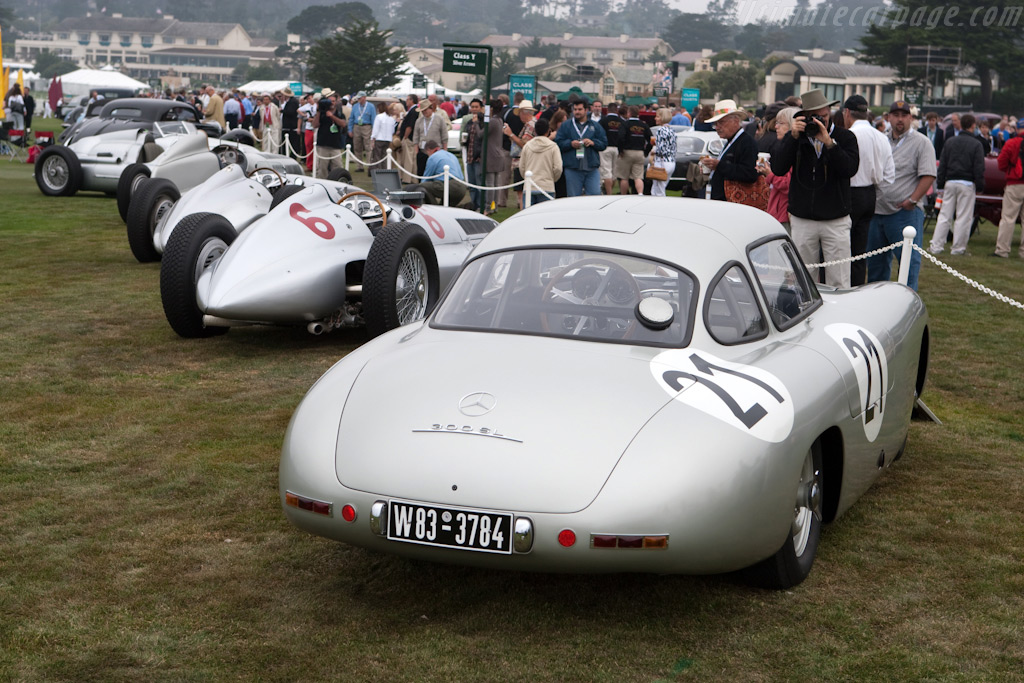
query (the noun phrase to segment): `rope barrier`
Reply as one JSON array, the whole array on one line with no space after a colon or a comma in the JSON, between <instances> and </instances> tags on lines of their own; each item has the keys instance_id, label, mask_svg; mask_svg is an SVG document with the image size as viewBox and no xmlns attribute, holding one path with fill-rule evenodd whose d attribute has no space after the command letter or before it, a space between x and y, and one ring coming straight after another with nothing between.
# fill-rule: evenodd
<instances>
[{"instance_id":1,"label":"rope barrier","mask_svg":"<svg viewBox=\"0 0 1024 683\"><path fill-rule=\"evenodd\" d=\"M1024 304L1002 294L970 278L959 272L947 264L941 261L918 245L913 245L913 249L948 273L968 284L978 290L1002 302L1010 305L1019 309L1024 310Z\"/></svg>"}]
</instances>

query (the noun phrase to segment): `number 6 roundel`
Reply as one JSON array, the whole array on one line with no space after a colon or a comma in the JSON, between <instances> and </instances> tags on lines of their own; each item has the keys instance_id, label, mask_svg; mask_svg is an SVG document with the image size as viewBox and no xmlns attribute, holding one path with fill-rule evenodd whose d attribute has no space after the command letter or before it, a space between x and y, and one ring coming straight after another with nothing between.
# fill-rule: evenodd
<instances>
[{"instance_id":1,"label":"number 6 roundel","mask_svg":"<svg viewBox=\"0 0 1024 683\"><path fill-rule=\"evenodd\" d=\"M310 210L306 208L296 201L289 207L289 213L292 218L309 228L313 233L327 240L333 239L336 234L334 227L325 219L315 216L300 216L301 213L310 213Z\"/></svg>"}]
</instances>

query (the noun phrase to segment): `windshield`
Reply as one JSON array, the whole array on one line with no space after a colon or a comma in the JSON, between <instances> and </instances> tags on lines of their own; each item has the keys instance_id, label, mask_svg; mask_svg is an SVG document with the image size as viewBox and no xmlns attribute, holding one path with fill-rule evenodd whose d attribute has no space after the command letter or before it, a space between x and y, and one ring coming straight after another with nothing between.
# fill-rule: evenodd
<instances>
[{"instance_id":1,"label":"windshield","mask_svg":"<svg viewBox=\"0 0 1024 683\"><path fill-rule=\"evenodd\" d=\"M171 122L155 122L153 125L153 135L158 138L173 135L178 135L192 133L196 129L186 122L173 121Z\"/></svg>"},{"instance_id":2,"label":"windshield","mask_svg":"<svg viewBox=\"0 0 1024 683\"><path fill-rule=\"evenodd\" d=\"M489 254L473 261L464 269L435 315L432 325L439 328L502 332L663 346L682 346L690 337L694 283L690 275L673 266L631 255L564 248L535 248ZM638 319L637 305L645 298L658 298L669 303L673 313L671 320L658 325L646 325Z\"/></svg>"}]
</instances>

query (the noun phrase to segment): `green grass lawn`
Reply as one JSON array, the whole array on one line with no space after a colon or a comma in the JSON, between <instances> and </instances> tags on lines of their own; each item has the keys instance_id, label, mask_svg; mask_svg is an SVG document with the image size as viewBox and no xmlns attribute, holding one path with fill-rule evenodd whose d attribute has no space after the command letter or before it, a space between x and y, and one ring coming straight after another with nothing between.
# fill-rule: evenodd
<instances>
[{"instance_id":1,"label":"green grass lawn","mask_svg":"<svg viewBox=\"0 0 1024 683\"><path fill-rule=\"evenodd\" d=\"M345 546L301 533L286 524L277 495L277 465L284 428L303 393L325 370L366 338L357 330L312 337L303 330L240 328L213 340L180 340L165 322L158 293L159 265L134 262L112 199L97 195L47 199L35 188L30 166L0 160L0 679L17 681L260 680L317 681L1021 681L1024 677L1024 485L1024 381L1021 376L1024 312L997 301L925 263L919 288L930 310L933 351L925 399L944 424L913 423L906 455L842 518L825 530L814 570L805 584L786 592L755 591L728 577L572 576L502 573L412 562ZM975 256L945 259L970 276L1018 300L1024 300L1024 261L985 258L994 246L995 228L985 223L969 247Z\"/></svg>"}]
</instances>

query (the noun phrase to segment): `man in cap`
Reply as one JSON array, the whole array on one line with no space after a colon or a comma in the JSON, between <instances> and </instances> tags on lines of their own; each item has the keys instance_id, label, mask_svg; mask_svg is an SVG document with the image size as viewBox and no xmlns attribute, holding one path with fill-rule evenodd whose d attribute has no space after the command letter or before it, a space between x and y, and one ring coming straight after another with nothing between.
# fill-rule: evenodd
<instances>
[{"instance_id":1,"label":"man in cap","mask_svg":"<svg viewBox=\"0 0 1024 683\"><path fill-rule=\"evenodd\" d=\"M425 175L425 169L429 157L426 153L426 144L433 139L443 150L447 145L447 137L441 117L436 114L435 105L426 99L419 102L417 109L419 115L413 130L413 142L417 150L417 175Z\"/></svg>"},{"instance_id":2,"label":"man in cap","mask_svg":"<svg viewBox=\"0 0 1024 683\"><path fill-rule=\"evenodd\" d=\"M298 113L299 103L293 92L289 87L285 87L281 92L280 98L282 131L288 143L288 150L283 152L291 155L297 160L301 161L300 157L302 146L300 139L299 118Z\"/></svg>"},{"instance_id":3,"label":"man in cap","mask_svg":"<svg viewBox=\"0 0 1024 683\"><path fill-rule=\"evenodd\" d=\"M719 137L725 141L725 146L717 158L706 158L701 161L712 171L708 184L709 199L726 201L725 188L725 181L730 180L745 183L754 183L758 177L756 166L758 152L756 143L753 137L744 133L741 123L747 119L747 112L736 104L734 100L729 99L716 102L713 116L707 119L708 123L713 124Z\"/></svg>"},{"instance_id":4,"label":"man in cap","mask_svg":"<svg viewBox=\"0 0 1024 683\"><path fill-rule=\"evenodd\" d=\"M870 224L867 250L872 251L903 240L903 229L908 225L914 227L917 233L913 243L920 246L923 241L924 210L921 205L936 175L936 159L934 147L927 137L914 129L910 107L904 100L897 100L891 105L889 113L890 130L887 134L895 165L895 179L893 184L877 188L875 214ZM893 251L868 258L868 282L890 280L892 258L901 259L902 246ZM911 255L908 285L916 291L921 258L916 249Z\"/></svg>"},{"instance_id":5,"label":"man in cap","mask_svg":"<svg viewBox=\"0 0 1024 683\"><path fill-rule=\"evenodd\" d=\"M844 124L857 138L860 161L858 171L851 179L851 256L865 254L871 220L875 212L876 188L894 183L895 169L891 150L887 138L869 122L870 113L867 100L860 95L855 94L848 98L843 107ZM865 284L867 275L866 259L851 262L851 285L856 286Z\"/></svg>"},{"instance_id":6,"label":"man in cap","mask_svg":"<svg viewBox=\"0 0 1024 683\"><path fill-rule=\"evenodd\" d=\"M851 254L850 238L851 218L850 178L857 172L859 165L859 150L856 136L848 130L835 128L831 120L831 109L839 101L828 101L819 88L801 94L802 109L793 120L790 134L779 140L773 148L770 163L774 175L783 175L793 169L789 198L789 210L793 240L805 264L818 262L820 252L828 262L848 258ZM850 266L844 263L825 267L826 284L842 288L850 287Z\"/></svg>"},{"instance_id":7,"label":"man in cap","mask_svg":"<svg viewBox=\"0 0 1024 683\"><path fill-rule=\"evenodd\" d=\"M368 154L372 148L371 136L373 123L377 114L376 107L372 104L367 102L367 95L365 91L359 91L356 95L356 103L352 105L351 114L348 120L349 135L352 141L354 156L361 161L364 160L364 152ZM354 169L357 173L363 171L363 165L358 163Z\"/></svg>"}]
</instances>

